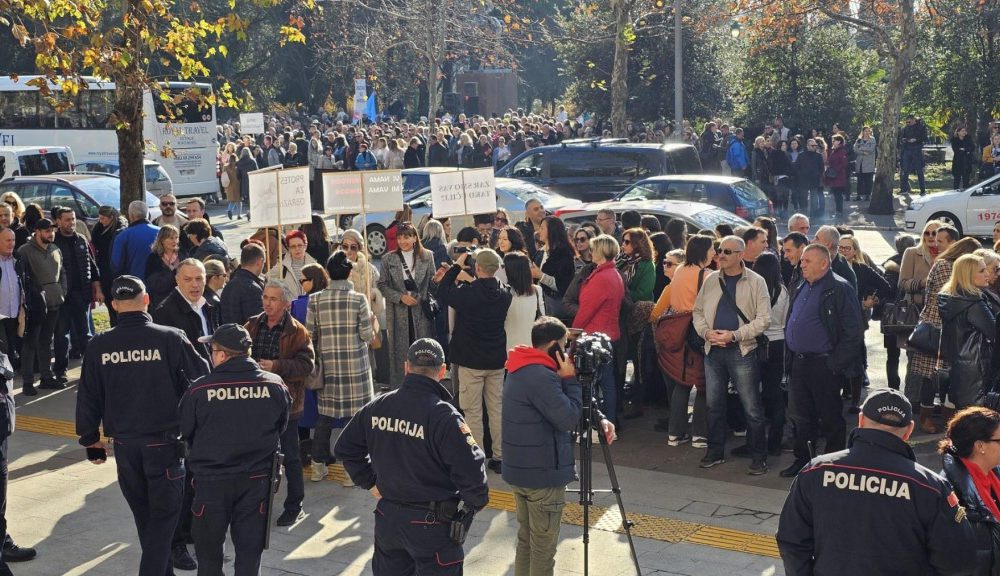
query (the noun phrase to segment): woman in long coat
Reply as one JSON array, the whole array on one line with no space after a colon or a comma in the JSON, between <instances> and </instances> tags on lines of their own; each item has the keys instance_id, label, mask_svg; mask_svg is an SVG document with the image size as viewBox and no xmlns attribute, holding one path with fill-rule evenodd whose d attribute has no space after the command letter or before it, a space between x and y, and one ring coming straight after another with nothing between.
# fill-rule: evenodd
<instances>
[{"instance_id":1,"label":"woman in long coat","mask_svg":"<svg viewBox=\"0 0 1000 576\"><path fill-rule=\"evenodd\" d=\"M410 222L401 222L397 234L397 249L385 255L382 261L383 272L377 284L386 301L386 327L388 334L390 365L390 385L395 388L402 382L406 355L411 343L420 338L433 338L435 334L434 321L428 318L424 312L421 303L427 299L432 278L435 271L433 254L422 247L416 230Z\"/></svg>"},{"instance_id":2,"label":"woman in long coat","mask_svg":"<svg viewBox=\"0 0 1000 576\"><path fill-rule=\"evenodd\" d=\"M333 461L330 452L331 428L340 428L374 397L371 365L369 361L368 347L373 337L371 312L364 295L356 291L348 279L353 266L344 253L337 251L326 264L331 281L325 290L310 295L307 309L306 326L310 333L323 372L324 386L317 394L319 415L313 445L314 480L319 472L325 475L326 465Z\"/></svg>"}]
</instances>

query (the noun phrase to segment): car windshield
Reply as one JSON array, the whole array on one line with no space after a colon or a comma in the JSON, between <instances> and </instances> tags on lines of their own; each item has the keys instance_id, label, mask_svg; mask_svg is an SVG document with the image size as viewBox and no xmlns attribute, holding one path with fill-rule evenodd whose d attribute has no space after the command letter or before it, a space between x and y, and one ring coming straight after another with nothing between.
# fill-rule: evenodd
<instances>
[{"instance_id":1,"label":"car windshield","mask_svg":"<svg viewBox=\"0 0 1000 576\"><path fill-rule=\"evenodd\" d=\"M552 197L550 194L540 187L525 183L506 182L497 186L497 189L512 195L522 202L526 202L531 199L536 199L540 201L543 206L548 206Z\"/></svg>"},{"instance_id":2,"label":"car windshield","mask_svg":"<svg viewBox=\"0 0 1000 576\"><path fill-rule=\"evenodd\" d=\"M117 207L121 205L120 184L120 180L116 178L102 177L80 179L73 182L77 187L88 195L101 206L108 205ZM152 194L147 192L145 195L145 201L148 206L158 206L159 202L158 198Z\"/></svg>"},{"instance_id":3,"label":"car windshield","mask_svg":"<svg viewBox=\"0 0 1000 576\"><path fill-rule=\"evenodd\" d=\"M733 226L747 226L749 223L737 216L727 211L717 208L702 211L692 215L691 219L695 221L701 229L712 228L721 223L729 224Z\"/></svg>"},{"instance_id":4,"label":"car windshield","mask_svg":"<svg viewBox=\"0 0 1000 576\"><path fill-rule=\"evenodd\" d=\"M403 191L404 197L430 185L430 175L427 173L403 173Z\"/></svg>"},{"instance_id":5,"label":"car windshield","mask_svg":"<svg viewBox=\"0 0 1000 576\"><path fill-rule=\"evenodd\" d=\"M742 202L748 204L760 202L767 202L767 196L761 189L751 182L743 179L732 184L731 188Z\"/></svg>"},{"instance_id":6,"label":"car windshield","mask_svg":"<svg viewBox=\"0 0 1000 576\"><path fill-rule=\"evenodd\" d=\"M660 199L665 199L667 196L663 194L665 188L659 184L650 182L651 183L638 183L627 189L617 200L644 200L649 199L653 200Z\"/></svg>"}]
</instances>

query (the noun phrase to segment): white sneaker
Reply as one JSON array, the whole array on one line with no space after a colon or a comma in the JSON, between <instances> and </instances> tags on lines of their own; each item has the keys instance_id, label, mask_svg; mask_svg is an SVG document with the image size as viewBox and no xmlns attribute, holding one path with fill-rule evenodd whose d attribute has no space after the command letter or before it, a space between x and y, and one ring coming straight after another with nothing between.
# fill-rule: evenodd
<instances>
[{"instance_id":1,"label":"white sneaker","mask_svg":"<svg viewBox=\"0 0 1000 576\"><path fill-rule=\"evenodd\" d=\"M312 462L312 473L310 479L313 482L319 482L325 479L328 472L328 468L326 464L317 462Z\"/></svg>"},{"instance_id":2,"label":"white sneaker","mask_svg":"<svg viewBox=\"0 0 1000 576\"><path fill-rule=\"evenodd\" d=\"M680 436L676 436L670 435L667 442L668 446L676 447L691 441L691 437L687 435Z\"/></svg>"},{"instance_id":3,"label":"white sneaker","mask_svg":"<svg viewBox=\"0 0 1000 576\"><path fill-rule=\"evenodd\" d=\"M694 448L707 448L708 446L706 438L702 437L696 437L698 436L692 438L691 447Z\"/></svg>"},{"instance_id":4,"label":"white sneaker","mask_svg":"<svg viewBox=\"0 0 1000 576\"><path fill-rule=\"evenodd\" d=\"M348 474L347 474L345 470L345 474L344 478L341 483L343 487L353 487L356 485L355 484Z\"/></svg>"}]
</instances>

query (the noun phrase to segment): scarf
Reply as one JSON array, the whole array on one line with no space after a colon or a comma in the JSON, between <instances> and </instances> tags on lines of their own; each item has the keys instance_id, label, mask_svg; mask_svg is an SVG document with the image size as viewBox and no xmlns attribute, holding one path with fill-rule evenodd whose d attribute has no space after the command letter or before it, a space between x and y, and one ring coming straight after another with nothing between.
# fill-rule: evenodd
<instances>
[{"instance_id":1,"label":"scarf","mask_svg":"<svg viewBox=\"0 0 1000 576\"><path fill-rule=\"evenodd\" d=\"M969 473L972 480L981 499L994 518L1000 520L1000 509L998 506L996 498L1000 495L1000 480L995 473L985 474L981 468L970 460L965 458L960 458Z\"/></svg>"},{"instance_id":2,"label":"scarf","mask_svg":"<svg viewBox=\"0 0 1000 576\"><path fill-rule=\"evenodd\" d=\"M635 274L637 266L640 260L639 256L636 253L631 256L621 256L616 264L616 266L622 275L624 283L627 288L630 285L631 281Z\"/></svg>"}]
</instances>

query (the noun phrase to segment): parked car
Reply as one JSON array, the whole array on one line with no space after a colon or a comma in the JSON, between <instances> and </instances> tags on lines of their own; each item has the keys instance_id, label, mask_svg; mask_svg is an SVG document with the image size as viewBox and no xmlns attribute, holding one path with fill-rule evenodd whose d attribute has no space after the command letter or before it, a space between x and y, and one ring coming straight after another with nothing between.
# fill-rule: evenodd
<instances>
[{"instance_id":1,"label":"parked car","mask_svg":"<svg viewBox=\"0 0 1000 576\"><path fill-rule=\"evenodd\" d=\"M515 157L497 171L497 176L518 178L564 196L588 202L611 199L631 184L649 177L668 174L695 174L703 172L696 148L687 144L627 143L620 139L588 140L567 140L557 145L532 148Z\"/></svg>"},{"instance_id":2,"label":"parked car","mask_svg":"<svg viewBox=\"0 0 1000 576\"><path fill-rule=\"evenodd\" d=\"M671 219L680 219L687 223L689 234L693 234L702 229L712 229L719 224L728 224L733 227L749 226L750 222L730 212L706 203L677 200L632 200L628 201L615 201L592 203L557 210L555 214L569 224L579 224L595 221L598 210L609 209L615 212L619 219L622 213L629 210L635 210L643 214L651 214L659 219L664 229Z\"/></svg>"},{"instance_id":3,"label":"parked car","mask_svg":"<svg viewBox=\"0 0 1000 576\"><path fill-rule=\"evenodd\" d=\"M745 178L719 175L669 175L654 177L643 180L631 186L613 199L617 201L666 200L677 200L706 203L719 207L747 220L751 220L759 216L770 216L773 212L773 205L761 189Z\"/></svg>"},{"instance_id":4,"label":"parked car","mask_svg":"<svg viewBox=\"0 0 1000 576\"><path fill-rule=\"evenodd\" d=\"M403 192L404 200L418 192L430 186L430 176L432 173L453 172L457 170L456 168L442 167L423 167L419 168L404 169L401 171L403 180Z\"/></svg>"},{"instance_id":5,"label":"parked car","mask_svg":"<svg viewBox=\"0 0 1000 576\"><path fill-rule=\"evenodd\" d=\"M497 207L506 209L511 219L511 224L524 218L524 203L533 198L538 199L547 211L551 212L574 203L572 200L546 191L534 185L514 179L504 178L496 178ZM386 230L393 220L394 212L369 213L365 219L360 215L354 217L350 228L361 231L364 226L369 251L373 257L379 258L386 252L387 246ZM406 202L413 210L412 221L418 223L424 215L432 213L433 203L429 186L409 196ZM463 217L453 218L453 232L457 233ZM468 225L472 226L472 216L465 216Z\"/></svg>"},{"instance_id":6,"label":"parked car","mask_svg":"<svg viewBox=\"0 0 1000 576\"><path fill-rule=\"evenodd\" d=\"M144 174L147 191L158 197L173 193L173 184L169 175L160 163L153 160L144 159ZM102 173L119 176L120 165L117 159L108 160L88 161L76 165L76 172L85 172Z\"/></svg>"},{"instance_id":7,"label":"parked car","mask_svg":"<svg viewBox=\"0 0 1000 576\"><path fill-rule=\"evenodd\" d=\"M121 205L120 181L116 176L91 174L77 174L69 173L60 175L20 177L0 182L0 194L10 191L16 192L25 204L38 203L46 214L55 205L71 207L75 210L78 219L86 222L91 229L97 223L99 206L108 205L117 207ZM158 198L147 191L144 198L149 208L149 219L152 220L160 215Z\"/></svg>"},{"instance_id":8,"label":"parked car","mask_svg":"<svg viewBox=\"0 0 1000 576\"><path fill-rule=\"evenodd\" d=\"M955 190L914 198L905 212L904 219L906 231L919 232L928 220L936 219L946 222L956 227L960 234L979 237L992 237L992 231L997 222L1000 222L1000 173L964 190Z\"/></svg>"},{"instance_id":9,"label":"parked car","mask_svg":"<svg viewBox=\"0 0 1000 576\"><path fill-rule=\"evenodd\" d=\"M74 169L74 159L71 149L66 146L2 146L0 150L0 179L22 176L48 175L58 172L70 171Z\"/></svg>"}]
</instances>

